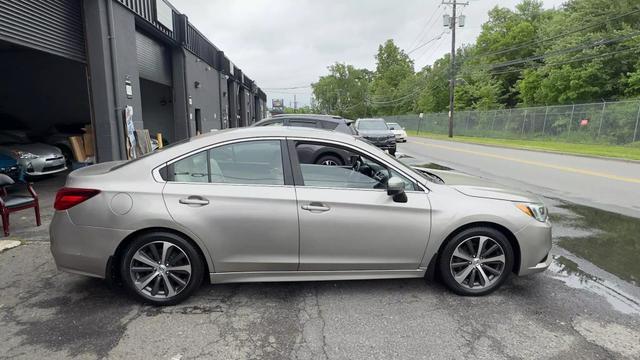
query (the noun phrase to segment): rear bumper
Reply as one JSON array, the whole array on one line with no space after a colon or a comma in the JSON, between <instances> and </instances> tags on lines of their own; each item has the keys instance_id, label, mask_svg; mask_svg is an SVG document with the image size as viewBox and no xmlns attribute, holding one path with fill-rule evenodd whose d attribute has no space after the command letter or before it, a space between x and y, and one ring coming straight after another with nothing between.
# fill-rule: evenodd
<instances>
[{"instance_id":1,"label":"rear bumper","mask_svg":"<svg viewBox=\"0 0 640 360\"><path fill-rule=\"evenodd\" d=\"M552 245L552 228L549 222L542 223L537 222L524 228L515 234L519 244L521 253L520 264L517 274L522 276L542 272L548 268L553 258L549 255Z\"/></svg>"},{"instance_id":2,"label":"rear bumper","mask_svg":"<svg viewBox=\"0 0 640 360\"><path fill-rule=\"evenodd\" d=\"M50 249L58 269L63 271L101 278L105 278L106 270L109 257L113 255L118 245L130 232L106 228L86 226L79 226L73 223L66 211L55 211L50 227Z\"/></svg>"}]
</instances>

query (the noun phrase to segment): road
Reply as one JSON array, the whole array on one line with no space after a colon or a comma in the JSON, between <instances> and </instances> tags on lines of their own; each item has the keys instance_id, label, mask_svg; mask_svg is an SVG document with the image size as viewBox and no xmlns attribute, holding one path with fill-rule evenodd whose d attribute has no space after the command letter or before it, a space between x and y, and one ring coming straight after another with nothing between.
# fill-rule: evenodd
<instances>
[{"instance_id":1,"label":"road","mask_svg":"<svg viewBox=\"0 0 640 360\"><path fill-rule=\"evenodd\" d=\"M468 173L496 180L516 188L525 188L539 194L567 200L577 203L640 218L640 162L631 162L522 150L494 147L472 144L413 137L407 143L398 145L398 151L414 157L417 162L435 162Z\"/></svg>"}]
</instances>

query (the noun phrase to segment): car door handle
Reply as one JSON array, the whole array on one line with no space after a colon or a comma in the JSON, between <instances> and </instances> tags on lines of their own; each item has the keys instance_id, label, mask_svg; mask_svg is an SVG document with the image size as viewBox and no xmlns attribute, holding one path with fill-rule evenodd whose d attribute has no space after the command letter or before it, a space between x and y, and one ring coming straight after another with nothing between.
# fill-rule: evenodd
<instances>
[{"instance_id":1,"label":"car door handle","mask_svg":"<svg viewBox=\"0 0 640 360\"><path fill-rule=\"evenodd\" d=\"M197 205L201 206L208 205L210 201L206 199L199 196L188 196L190 197L180 199L179 202L180 204L191 205Z\"/></svg>"},{"instance_id":2,"label":"car door handle","mask_svg":"<svg viewBox=\"0 0 640 360\"><path fill-rule=\"evenodd\" d=\"M301 206L302 209L305 210L312 212L325 212L330 210L331 208L328 206L324 204L317 202L312 202L308 204L306 204Z\"/></svg>"}]
</instances>

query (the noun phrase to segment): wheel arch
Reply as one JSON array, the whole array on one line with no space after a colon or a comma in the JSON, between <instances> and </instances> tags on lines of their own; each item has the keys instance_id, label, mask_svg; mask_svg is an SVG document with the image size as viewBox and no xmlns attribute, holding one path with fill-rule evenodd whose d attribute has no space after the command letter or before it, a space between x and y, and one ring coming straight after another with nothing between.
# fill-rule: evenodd
<instances>
[{"instance_id":1,"label":"wheel arch","mask_svg":"<svg viewBox=\"0 0 640 360\"><path fill-rule=\"evenodd\" d=\"M109 259L107 263L106 275L108 280L112 282L119 282L119 275L118 266L127 247L132 241L141 235L154 232L165 232L174 234L183 238L194 246L200 257L203 263L205 271L204 272L205 280L209 281L211 271L213 264L209 265L209 259L205 256L205 252L200 245L185 233L178 230L166 227L149 227L147 228L139 229L126 236L118 245L114 253Z\"/></svg>"},{"instance_id":2,"label":"wheel arch","mask_svg":"<svg viewBox=\"0 0 640 360\"><path fill-rule=\"evenodd\" d=\"M334 151L318 151L314 159L314 164L318 162L318 160L325 156L333 156L342 161L344 166L347 162L346 160L345 162L345 158L336 152Z\"/></svg>"},{"instance_id":3,"label":"wheel arch","mask_svg":"<svg viewBox=\"0 0 640 360\"><path fill-rule=\"evenodd\" d=\"M504 226L494 222L486 221L478 221L465 224L457 228L450 233L440 245L437 252L433 256L429 264L429 268L428 273L433 275L437 272L439 257L447 243L454 237L461 232L471 228L480 227L486 227L494 229L502 233L508 240L514 251L514 262L511 271L517 273L520 268L521 260L521 250L516 237L509 229Z\"/></svg>"}]
</instances>

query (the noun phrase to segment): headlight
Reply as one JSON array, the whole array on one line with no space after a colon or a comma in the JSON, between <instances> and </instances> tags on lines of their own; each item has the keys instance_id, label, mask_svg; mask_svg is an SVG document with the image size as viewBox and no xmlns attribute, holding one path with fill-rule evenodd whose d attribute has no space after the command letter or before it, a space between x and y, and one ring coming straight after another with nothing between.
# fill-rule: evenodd
<instances>
[{"instance_id":1,"label":"headlight","mask_svg":"<svg viewBox=\"0 0 640 360\"><path fill-rule=\"evenodd\" d=\"M12 153L17 157L20 159L34 159L38 158L38 156L29 152L18 150L13 150Z\"/></svg>"},{"instance_id":2,"label":"headlight","mask_svg":"<svg viewBox=\"0 0 640 360\"><path fill-rule=\"evenodd\" d=\"M532 217L541 222L545 222L548 218L548 213L546 207L542 204L530 204L520 203L515 206L527 215Z\"/></svg>"}]
</instances>

